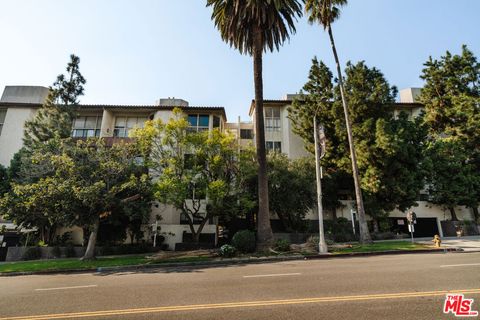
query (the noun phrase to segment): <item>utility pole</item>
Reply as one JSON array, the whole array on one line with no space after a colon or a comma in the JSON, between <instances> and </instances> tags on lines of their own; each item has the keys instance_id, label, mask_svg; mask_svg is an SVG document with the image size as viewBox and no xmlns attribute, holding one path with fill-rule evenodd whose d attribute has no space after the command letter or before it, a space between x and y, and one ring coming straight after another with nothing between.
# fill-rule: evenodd
<instances>
[{"instance_id":1,"label":"utility pole","mask_svg":"<svg viewBox=\"0 0 480 320\"><path fill-rule=\"evenodd\" d=\"M315 115L313 122L314 128L315 154L316 172L317 198L317 202L319 222L319 253L328 253L328 248L325 240L323 222L323 215L322 194L321 181L322 175L320 163L320 159L324 157L325 153L325 147L326 141L323 126L317 124L317 119Z\"/></svg>"}]
</instances>

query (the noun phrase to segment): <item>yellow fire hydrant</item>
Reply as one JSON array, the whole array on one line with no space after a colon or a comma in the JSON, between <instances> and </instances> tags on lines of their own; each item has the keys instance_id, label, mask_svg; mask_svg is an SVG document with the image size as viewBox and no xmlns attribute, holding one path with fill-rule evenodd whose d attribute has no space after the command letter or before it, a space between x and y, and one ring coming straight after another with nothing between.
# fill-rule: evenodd
<instances>
[{"instance_id":1,"label":"yellow fire hydrant","mask_svg":"<svg viewBox=\"0 0 480 320\"><path fill-rule=\"evenodd\" d=\"M441 243L441 239L440 239L439 235L435 235L433 240L431 241L434 242L435 246L436 247L440 247Z\"/></svg>"}]
</instances>

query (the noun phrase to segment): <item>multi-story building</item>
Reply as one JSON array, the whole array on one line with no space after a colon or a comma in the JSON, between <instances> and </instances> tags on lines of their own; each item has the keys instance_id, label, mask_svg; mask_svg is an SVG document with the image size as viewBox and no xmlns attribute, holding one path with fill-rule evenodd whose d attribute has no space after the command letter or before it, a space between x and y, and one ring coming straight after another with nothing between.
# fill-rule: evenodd
<instances>
[{"instance_id":1,"label":"multi-story building","mask_svg":"<svg viewBox=\"0 0 480 320\"><path fill-rule=\"evenodd\" d=\"M136 127L142 127L147 120L161 119L166 122L171 118L173 109L178 106L186 115L192 130L198 131L219 128L223 131L226 127L226 115L223 107L190 106L187 101L173 98L160 99L153 105L78 105L78 115L73 123L72 136L77 138L98 137L104 138L108 144L127 139L130 130ZM48 88L42 87L20 86L7 86L0 100L0 165L8 166L13 156L22 146L22 141L24 133L24 125L27 120L32 119L37 111L42 105L48 93ZM161 215L161 231L166 234L166 243L173 249L176 243L182 242L183 233L189 231L186 219L172 207L155 202L152 208L151 221L155 221L157 215ZM75 243L81 243L83 239L83 233L80 228L72 228ZM204 233L216 234L216 225L213 221L204 227ZM59 232L67 231L64 229Z\"/></svg>"},{"instance_id":2,"label":"multi-story building","mask_svg":"<svg viewBox=\"0 0 480 320\"><path fill-rule=\"evenodd\" d=\"M110 143L128 138L129 129L140 127L149 119L161 119L168 122L174 107L180 107L187 116L193 130L211 130L215 127L231 133L238 138L240 147L254 145L255 129L255 102L251 101L249 113L252 122L241 122L239 117L237 122L227 123L227 118L223 107L190 106L186 100L171 98L158 100L154 105L80 105L78 116L73 124L72 135L79 138L88 137L103 137ZM13 154L21 148L25 121L31 119L42 104L48 93L48 88L25 86L7 86L0 100L0 165L8 166ZM266 146L269 151L282 152L292 159L308 156L301 138L293 133L291 121L288 117L288 108L296 95L287 95L281 100L264 100L265 132ZM161 225L162 230L166 235L166 243L172 248L183 239L184 233L188 233L189 229L185 218L171 206L155 203L152 207L151 222L158 215L162 216ZM425 235L442 234L442 226L440 222L449 218L449 213L444 209L419 198L418 207L414 208ZM416 101L420 89L405 89L400 92L400 102L395 104L393 108L394 115L404 112L412 119L420 114L424 106ZM336 215L351 220L354 201L347 197L342 202L343 206L337 209ZM405 213L395 210L389 215L400 229L405 228ZM461 207L456 209L459 219L472 220L472 214L469 209ZM210 221L205 227L203 233L217 235L216 221ZM81 242L83 238L80 229L74 232L77 242ZM313 210L306 218L312 220L319 220L317 215ZM326 219L333 217L331 213L326 212Z\"/></svg>"}]
</instances>

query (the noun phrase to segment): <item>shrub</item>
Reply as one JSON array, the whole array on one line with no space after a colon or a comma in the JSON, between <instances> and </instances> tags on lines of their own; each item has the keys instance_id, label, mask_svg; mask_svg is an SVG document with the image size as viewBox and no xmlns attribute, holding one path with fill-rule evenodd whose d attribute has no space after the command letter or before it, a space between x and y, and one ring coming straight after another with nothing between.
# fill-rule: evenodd
<instances>
[{"instance_id":1,"label":"shrub","mask_svg":"<svg viewBox=\"0 0 480 320\"><path fill-rule=\"evenodd\" d=\"M221 245L219 252L220 256L225 257L231 257L235 256L236 250L237 249L233 246L226 244L222 246Z\"/></svg>"},{"instance_id":2,"label":"shrub","mask_svg":"<svg viewBox=\"0 0 480 320\"><path fill-rule=\"evenodd\" d=\"M71 245L70 245L66 247L65 251L65 255L67 258L76 257L76 253L74 247Z\"/></svg>"},{"instance_id":3,"label":"shrub","mask_svg":"<svg viewBox=\"0 0 480 320\"><path fill-rule=\"evenodd\" d=\"M282 252L285 252L290 251L290 243L288 240L284 239L278 239L275 243L275 247L274 245L275 250Z\"/></svg>"},{"instance_id":4,"label":"shrub","mask_svg":"<svg viewBox=\"0 0 480 320\"><path fill-rule=\"evenodd\" d=\"M232 245L236 248L241 252L243 253L247 253L254 252L255 250L256 244L255 233L251 231L247 230L243 230L236 232L232 239Z\"/></svg>"},{"instance_id":5,"label":"shrub","mask_svg":"<svg viewBox=\"0 0 480 320\"><path fill-rule=\"evenodd\" d=\"M39 247L29 247L23 254L22 259L25 260L33 260L40 259L42 255L41 252L41 248Z\"/></svg>"},{"instance_id":6,"label":"shrub","mask_svg":"<svg viewBox=\"0 0 480 320\"><path fill-rule=\"evenodd\" d=\"M371 234L372 240L382 240L395 239L396 237L396 235L392 232L379 232L377 233L373 233Z\"/></svg>"},{"instance_id":7,"label":"shrub","mask_svg":"<svg viewBox=\"0 0 480 320\"><path fill-rule=\"evenodd\" d=\"M60 258L62 254L61 253L61 248L59 246L55 246L53 247L51 252L54 258Z\"/></svg>"}]
</instances>

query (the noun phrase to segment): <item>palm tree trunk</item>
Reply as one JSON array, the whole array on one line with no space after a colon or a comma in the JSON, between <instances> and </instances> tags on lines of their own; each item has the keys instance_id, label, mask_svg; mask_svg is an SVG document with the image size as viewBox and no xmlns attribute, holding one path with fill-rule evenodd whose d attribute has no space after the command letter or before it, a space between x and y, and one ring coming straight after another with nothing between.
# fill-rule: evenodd
<instances>
[{"instance_id":1,"label":"palm tree trunk","mask_svg":"<svg viewBox=\"0 0 480 320\"><path fill-rule=\"evenodd\" d=\"M263 105L263 89L262 66L262 56L263 52L262 37L260 30L255 31L255 40L253 52L255 99L255 118L256 140L256 145L258 168L258 199L259 205L257 219L257 250L264 250L272 244L273 240L273 235L270 223L269 201L268 194L268 183L266 157L266 152Z\"/></svg>"},{"instance_id":2,"label":"palm tree trunk","mask_svg":"<svg viewBox=\"0 0 480 320\"><path fill-rule=\"evenodd\" d=\"M341 68L335 44L331 26L329 23L328 28L328 32L337 69L339 83L342 101L345 117L345 121L350 150L350 154L352 165L352 172L354 180L355 193L357 206L357 214L359 222L360 239L360 243L370 243L372 242L365 215L362 192L361 190L355 149L351 127L343 82Z\"/></svg>"},{"instance_id":3,"label":"palm tree trunk","mask_svg":"<svg viewBox=\"0 0 480 320\"><path fill-rule=\"evenodd\" d=\"M84 255L81 259L82 260L91 260L95 259L95 248L97 237L99 226L99 218L98 215L95 219L92 230L91 230L88 242L87 248Z\"/></svg>"}]
</instances>

